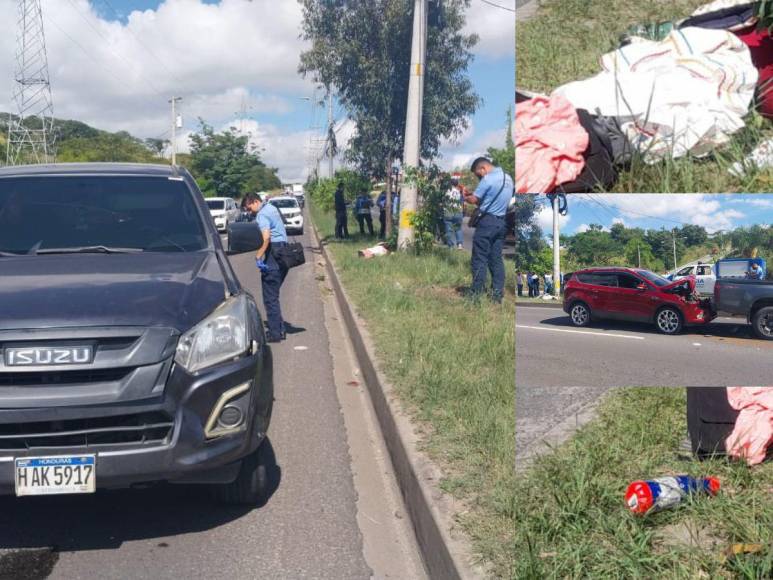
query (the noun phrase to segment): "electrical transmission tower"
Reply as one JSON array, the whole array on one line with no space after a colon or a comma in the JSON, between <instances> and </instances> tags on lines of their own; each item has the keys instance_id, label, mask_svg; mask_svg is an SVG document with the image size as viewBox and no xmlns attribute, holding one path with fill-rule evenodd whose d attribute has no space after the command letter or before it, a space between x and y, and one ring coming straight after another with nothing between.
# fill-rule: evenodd
<instances>
[{"instance_id":1,"label":"electrical transmission tower","mask_svg":"<svg viewBox=\"0 0 773 580\"><path fill-rule=\"evenodd\" d=\"M17 42L13 97L16 107L16 116L9 115L7 154L7 165L15 165L23 163L42 163L53 162L55 158L53 106L49 77L41 0L18 0Z\"/></svg>"}]
</instances>

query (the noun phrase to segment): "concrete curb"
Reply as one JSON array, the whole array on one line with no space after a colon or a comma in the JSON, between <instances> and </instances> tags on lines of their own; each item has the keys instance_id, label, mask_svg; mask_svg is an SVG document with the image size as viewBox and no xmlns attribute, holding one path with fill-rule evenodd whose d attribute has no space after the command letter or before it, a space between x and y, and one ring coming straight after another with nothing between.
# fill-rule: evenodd
<instances>
[{"instance_id":1,"label":"concrete curb","mask_svg":"<svg viewBox=\"0 0 773 580\"><path fill-rule=\"evenodd\" d=\"M529 308L544 307L562 309L563 307L562 302L546 301L544 303L524 302L520 302L516 301L516 309L522 307Z\"/></svg>"},{"instance_id":2,"label":"concrete curb","mask_svg":"<svg viewBox=\"0 0 773 580\"><path fill-rule=\"evenodd\" d=\"M452 533L456 528L453 518L462 508L455 500L442 492L438 486L444 474L418 450L419 439L409 418L401 408L393 388L377 367L375 349L363 320L356 314L336 271L334 259L322 243L316 225L312 223L314 238L326 261L326 268L360 367L361 374L370 395L407 511L410 517L425 566L430 578L454 580L476 580L485 576L473 563L473 553L468 541L459 533Z\"/></svg>"}]
</instances>

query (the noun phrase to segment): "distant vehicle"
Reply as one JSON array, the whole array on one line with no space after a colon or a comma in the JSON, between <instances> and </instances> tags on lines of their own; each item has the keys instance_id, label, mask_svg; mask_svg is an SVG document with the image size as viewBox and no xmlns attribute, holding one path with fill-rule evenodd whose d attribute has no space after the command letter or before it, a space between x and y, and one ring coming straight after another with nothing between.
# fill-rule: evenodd
<instances>
[{"instance_id":1,"label":"distant vehicle","mask_svg":"<svg viewBox=\"0 0 773 580\"><path fill-rule=\"evenodd\" d=\"M227 197L216 197L214 198L207 198L206 201L218 231L223 232L227 231L228 225L239 220L240 210L234 199Z\"/></svg>"},{"instance_id":2,"label":"distant vehicle","mask_svg":"<svg viewBox=\"0 0 773 580\"><path fill-rule=\"evenodd\" d=\"M706 324L715 317L710 299L701 299L695 290L695 279L691 277L672 282L647 270L626 268L608 267L586 269L574 272L565 283L563 308L570 316L572 324L579 327L588 326L593 319L617 319L653 323L661 333L672 335L679 333L685 326Z\"/></svg>"},{"instance_id":3,"label":"distant vehicle","mask_svg":"<svg viewBox=\"0 0 773 580\"><path fill-rule=\"evenodd\" d=\"M304 231L304 220L300 206L294 196L290 195L285 195L271 198L267 202L273 205L279 210L283 217L288 234L298 235L302 235Z\"/></svg>"},{"instance_id":4,"label":"distant vehicle","mask_svg":"<svg viewBox=\"0 0 773 580\"><path fill-rule=\"evenodd\" d=\"M732 315L743 315L751 325L756 336L766 340L773 340L773 281L744 279L740 278L720 277L715 284L714 293L714 306L717 311Z\"/></svg>"},{"instance_id":5,"label":"distant vehicle","mask_svg":"<svg viewBox=\"0 0 773 580\"><path fill-rule=\"evenodd\" d=\"M703 295L713 295L716 278L715 270L713 264L705 263L698 263L685 266L669 276L668 279L674 281L690 277L694 277L696 282L696 290Z\"/></svg>"},{"instance_id":6,"label":"distant vehicle","mask_svg":"<svg viewBox=\"0 0 773 580\"><path fill-rule=\"evenodd\" d=\"M303 209L305 205L305 193L302 189L299 191L293 192L293 194L299 205L301 209Z\"/></svg>"}]
</instances>

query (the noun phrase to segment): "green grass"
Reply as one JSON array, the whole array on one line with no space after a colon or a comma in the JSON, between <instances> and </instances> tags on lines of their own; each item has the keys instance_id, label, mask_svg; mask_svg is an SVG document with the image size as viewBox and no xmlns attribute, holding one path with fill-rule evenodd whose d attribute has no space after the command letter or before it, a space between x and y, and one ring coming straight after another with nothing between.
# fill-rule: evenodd
<instances>
[{"instance_id":1,"label":"green grass","mask_svg":"<svg viewBox=\"0 0 773 580\"><path fill-rule=\"evenodd\" d=\"M617 48L620 34L633 24L656 22L685 17L707 0L642 1L638 0L543 0L535 18L519 23L516 29L516 83L519 88L547 93L567 82L589 77L601 71L598 63L601 55ZM621 171L618 182L612 187L611 192L768 192L773 186L773 170L765 170L739 179L729 174L727 168L750 152L759 141L773 136L773 124L754 113L746 118L747 126L733 137L732 141L707 158L699 159L687 157L649 165L636 158L628 169Z\"/></svg>"},{"instance_id":2,"label":"green grass","mask_svg":"<svg viewBox=\"0 0 773 580\"><path fill-rule=\"evenodd\" d=\"M602 404L598 418L580 430L572 439L549 455L539 457L525 474L520 473L516 486L516 508L519 515L516 534L517 556L514 578L740 578L757 579L773 577L773 463L752 468L719 460L701 462L678 457L676 451L686 435L685 390L673 388L629 388L611 393ZM633 480L680 473L719 476L723 490L716 498L700 497L677 508L641 518L631 515L622 501L626 486ZM727 557L724 552L735 543L763 544L761 553ZM686 530L693 530L694 542L683 538Z\"/></svg>"},{"instance_id":3,"label":"green grass","mask_svg":"<svg viewBox=\"0 0 773 580\"><path fill-rule=\"evenodd\" d=\"M515 513L514 506L514 348L514 272L508 266L508 294L503 305L495 305L486 300L474 305L458 296L456 289L470 283L469 254L453 250L440 249L428 255L397 254L369 260L357 257L357 250L373 244L375 240L355 238L349 242L332 242L333 220L312 205L311 210L314 222L334 257L343 283L357 310L365 319L376 346L380 365L425 435L423 445L445 474L441 487L466 503L467 511L457 519L471 539L478 556L497 579L513 575Z\"/></svg>"}]
</instances>

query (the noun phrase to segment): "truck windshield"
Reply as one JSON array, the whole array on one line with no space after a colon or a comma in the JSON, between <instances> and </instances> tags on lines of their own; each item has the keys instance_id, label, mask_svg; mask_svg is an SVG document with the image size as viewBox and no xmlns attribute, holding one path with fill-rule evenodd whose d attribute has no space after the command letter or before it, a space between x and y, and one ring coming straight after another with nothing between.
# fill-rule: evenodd
<instances>
[{"instance_id":1,"label":"truck windshield","mask_svg":"<svg viewBox=\"0 0 773 580\"><path fill-rule=\"evenodd\" d=\"M202 250L208 246L207 236L192 195L184 182L155 177L113 176L47 176L0 178L0 250L4 255L50 253L54 250L73 251L96 248L129 251L186 252Z\"/></svg>"},{"instance_id":2,"label":"truck windshield","mask_svg":"<svg viewBox=\"0 0 773 580\"><path fill-rule=\"evenodd\" d=\"M222 200L207 200L207 204L210 210L223 210L224 208L225 202Z\"/></svg>"}]
</instances>

